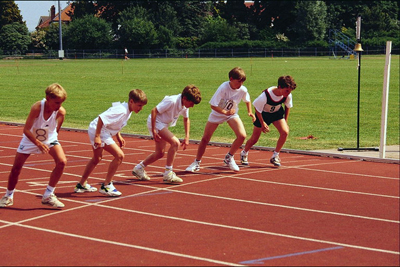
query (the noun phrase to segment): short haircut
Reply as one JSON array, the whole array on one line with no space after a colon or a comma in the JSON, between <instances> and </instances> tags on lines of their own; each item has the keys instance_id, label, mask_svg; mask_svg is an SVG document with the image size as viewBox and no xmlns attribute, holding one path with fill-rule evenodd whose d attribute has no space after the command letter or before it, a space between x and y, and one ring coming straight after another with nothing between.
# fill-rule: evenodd
<instances>
[{"instance_id":1,"label":"short haircut","mask_svg":"<svg viewBox=\"0 0 400 267\"><path fill-rule=\"evenodd\" d=\"M195 104L199 104L201 101L201 95L200 91L198 87L192 84L188 84L183 90L182 93L182 97L184 97L189 101L193 102Z\"/></svg>"},{"instance_id":2,"label":"short haircut","mask_svg":"<svg viewBox=\"0 0 400 267\"><path fill-rule=\"evenodd\" d=\"M239 67L236 67L232 69L229 73L229 78L236 79L234 80L239 80L244 82L246 79L246 75L243 69Z\"/></svg>"},{"instance_id":3,"label":"short haircut","mask_svg":"<svg viewBox=\"0 0 400 267\"><path fill-rule=\"evenodd\" d=\"M54 83L47 87L45 91L46 95L52 99L59 98L63 100L64 102L67 97L67 94L65 90L60 84Z\"/></svg>"},{"instance_id":4,"label":"short haircut","mask_svg":"<svg viewBox=\"0 0 400 267\"><path fill-rule=\"evenodd\" d=\"M297 86L296 82L294 81L293 77L288 75L289 76L282 76L278 78L278 87L285 88L289 88L293 90L295 90Z\"/></svg>"},{"instance_id":5,"label":"short haircut","mask_svg":"<svg viewBox=\"0 0 400 267\"><path fill-rule=\"evenodd\" d=\"M134 100L132 101L136 103L138 102L143 104L147 104L147 97L143 90L138 89L134 89L129 92L129 100Z\"/></svg>"}]
</instances>

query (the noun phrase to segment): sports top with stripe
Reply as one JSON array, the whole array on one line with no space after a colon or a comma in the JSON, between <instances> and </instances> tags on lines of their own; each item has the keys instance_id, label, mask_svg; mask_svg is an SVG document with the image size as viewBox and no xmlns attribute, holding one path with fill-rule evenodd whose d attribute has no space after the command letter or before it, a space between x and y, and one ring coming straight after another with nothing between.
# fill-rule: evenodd
<instances>
[{"instance_id":1,"label":"sports top with stripe","mask_svg":"<svg viewBox=\"0 0 400 267\"><path fill-rule=\"evenodd\" d=\"M277 87L271 87L261 93L262 94L254 100L253 105L257 111L261 113L264 121L269 125L275 121L279 120L284 118L285 112L285 108L281 105L285 103L285 107L290 108L293 106L292 101L292 95L289 93L288 97L278 96L273 93L273 89ZM256 115L256 120L253 125L260 128L261 124Z\"/></svg>"}]
</instances>

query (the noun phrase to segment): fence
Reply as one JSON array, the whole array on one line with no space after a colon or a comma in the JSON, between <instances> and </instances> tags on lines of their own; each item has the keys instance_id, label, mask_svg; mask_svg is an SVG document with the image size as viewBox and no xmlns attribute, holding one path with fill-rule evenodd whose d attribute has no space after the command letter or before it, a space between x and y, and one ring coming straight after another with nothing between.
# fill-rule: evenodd
<instances>
[{"instance_id":1,"label":"fence","mask_svg":"<svg viewBox=\"0 0 400 267\"><path fill-rule=\"evenodd\" d=\"M333 48L320 48L315 47L311 48L225 48L211 49L181 50L175 49L171 50L167 49L135 49L129 50L128 57L131 58L232 58L255 57L297 57L330 56L343 56L348 54L343 51L343 55L336 53ZM80 50L68 49L64 51L64 58L69 59L101 59L124 58L125 54L123 49L94 50ZM29 50L24 55L11 51L4 51L0 57L2 59L25 58L31 58L54 59L58 58L58 51L54 50L45 51L41 50ZM364 51L364 55L386 54L386 46L379 47L363 47ZM399 54L399 48L392 48L392 54Z\"/></svg>"}]
</instances>

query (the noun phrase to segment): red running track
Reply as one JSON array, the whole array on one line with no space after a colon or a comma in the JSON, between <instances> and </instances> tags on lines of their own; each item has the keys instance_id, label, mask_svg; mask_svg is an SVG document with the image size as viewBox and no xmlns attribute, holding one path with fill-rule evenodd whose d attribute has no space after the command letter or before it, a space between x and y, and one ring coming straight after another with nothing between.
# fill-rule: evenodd
<instances>
[{"instance_id":1,"label":"red running track","mask_svg":"<svg viewBox=\"0 0 400 267\"><path fill-rule=\"evenodd\" d=\"M124 194L117 198L106 197L98 192L79 194L72 191L91 155L91 150L86 132L60 131L60 141L67 155L68 163L63 176L56 189L56 194L66 207L59 210L42 205L40 201L53 166L53 159L48 155L32 155L28 160L21 174L14 198L14 206L0 209L0 265L83 266L181 266L237 266L241 265L256 266L345 266L399 266L399 165L287 153L281 153L282 167L276 168L269 164L270 151L253 150L249 153L250 166L241 168L240 173L234 173L222 165L222 160L228 149L224 147L209 146L202 160L202 170L198 173L188 173L183 170L194 160L198 145L193 144L185 151L179 150L173 170L185 181L179 185L162 184L162 174L165 163L165 158L146 168L152 181L139 181L130 173L133 167L153 151L154 141L127 136L126 156L115 177L115 186ZM1 196L5 192L8 176L22 133L22 127L0 124L0 182ZM97 187L103 181L111 156L105 152L104 158L89 179L89 183Z\"/></svg>"}]
</instances>

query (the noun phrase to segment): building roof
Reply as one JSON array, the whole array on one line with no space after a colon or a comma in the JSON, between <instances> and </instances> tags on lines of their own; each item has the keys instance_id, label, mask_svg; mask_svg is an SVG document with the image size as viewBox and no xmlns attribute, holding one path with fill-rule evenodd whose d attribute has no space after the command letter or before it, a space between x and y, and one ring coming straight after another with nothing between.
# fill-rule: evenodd
<instances>
[{"instance_id":1,"label":"building roof","mask_svg":"<svg viewBox=\"0 0 400 267\"><path fill-rule=\"evenodd\" d=\"M55 11L55 7L53 4L50 9L50 13L49 16L40 16L38 24L36 28L37 29L45 28L49 27L51 23L55 22L59 22L59 13L56 14ZM62 10L61 11L61 19L62 23L69 23L71 20L70 16L68 14L69 12L73 12L72 8L72 4L70 4Z\"/></svg>"}]
</instances>

